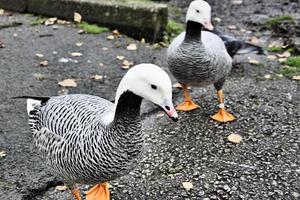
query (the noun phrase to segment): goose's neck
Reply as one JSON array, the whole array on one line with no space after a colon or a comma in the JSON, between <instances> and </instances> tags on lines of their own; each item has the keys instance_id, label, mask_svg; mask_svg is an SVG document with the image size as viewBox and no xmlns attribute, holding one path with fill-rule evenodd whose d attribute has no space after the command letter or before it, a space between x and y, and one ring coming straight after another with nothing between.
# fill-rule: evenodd
<instances>
[{"instance_id":1,"label":"goose's neck","mask_svg":"<svg viewBox=\"0 0 300 200\"><path fill-rule=\"evenodd\" d=\"M121 94L117 102L115 109L115 113L113 123L116 127L117 126L121 124L124 125L126 122L126 125L130 125L131 123L135 123L140 122L140 108L142 100L142 98L129 91L125 91L125 92Z\"/></svg>"},{"instance_id":2,"label":"goose's neck","mask_svg":"<svg viewBox=\"0 0 300 200\"><path fill-rule=\"evenodd\" d=\"M185 41L201 41L201 31L203 26L200 23L192 21L187 21L186 30Z\"/></svg>"}]
</instances>

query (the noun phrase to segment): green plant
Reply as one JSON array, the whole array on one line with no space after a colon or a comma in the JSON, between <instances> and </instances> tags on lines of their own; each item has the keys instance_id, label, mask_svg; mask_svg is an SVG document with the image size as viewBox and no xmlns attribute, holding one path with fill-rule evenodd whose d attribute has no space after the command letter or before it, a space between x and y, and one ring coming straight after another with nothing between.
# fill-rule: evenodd
<instances>
[{"instance_id":1,"label":"green plant","mask_svg":"<svg viewBox=\"0 0 300 200\"><path fill-rule=\"evenodd\" d=\"M82 22L78 24L78 27L82 29L86 32L92 34L97 34L110 31L107 27L102 27L95 24L90 24L86 22Z\"/></svg>"},{"instance_id":2,"label":"green plant","mask_svg":"<svg viewBox=\"0 0 300 200\"><path fill-rule=\"evenodd\" d=\"M296 57L291 57L287 59L288 60L282 63L286 65L288 65L282 69L281 72L284 75L288 77L297 76L295 75L300 75L300 56L294 56Z\"/></svg>"},{"instance_id":3,"label":"green plant","mask_svg":"<svg viewBox=\"0 0 300 200\"><path fill-rule=\"evenodd\" d=\"M267 21L266 22L266 26L270 28L276 27L276 26L280 25L281 22L286 21L291 22L289 23L294 23L294 20L292 16L286 15L282 15L284 16L279 16L271 18Z\"/></svg>"},{"instance_id":4,"label":"green plant","mask_svg":"<svg viewBox=\"0 0 300 200\"><path fill-rule=\"evenodd\" d=\"M41 16L38 16L34 17L32 21L30 23L31 26L35 26L43 24L46 20L48 18Z\"/></svg>"},{"instance_id":5,"label":"green plant","mask_svg":"<svg viewBox=\"0 0 300 200\"><path fill-rule=\"evenodd\" d=\"M279 52L283 52L284 50L284 48L279 46L272 46L274 47L270 47L266 50L269 52L274 52L278 53Z\"/></svg>"}]
</instances>

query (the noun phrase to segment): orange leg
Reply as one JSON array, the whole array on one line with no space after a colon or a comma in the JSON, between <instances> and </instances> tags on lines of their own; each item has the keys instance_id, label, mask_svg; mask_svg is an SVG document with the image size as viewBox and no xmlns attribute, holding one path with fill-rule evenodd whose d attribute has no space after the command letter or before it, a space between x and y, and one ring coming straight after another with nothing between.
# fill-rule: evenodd
<instances>
[{"instance_id":1,"label":"orange leg","mask_svg":"<svg viewBox=\"0 0 300 200\"><path fill-rule=\"evenodd\" d=\"M74 195L75 199L77 200L81 200L80 191L78 187L74 186L71 190L73 195Z\"/></svg>"},{"instance_id":2,"label":"orange leg","mask_svg":"<svg viewBox=\"0 0 300 200\"><path fill-rule=\"evenodd\" d=\"M109 185L106 181L106 183L98 184L93 187L88 191L86 193L86 200L108 200L110 199L109 186Z\"/></svg>"},{"instance_id":3,"label":"orange leg","mask_svg":"<svg viewBox=\"0 0 300 200\"><path fill-rule=\"evenodd\" d=\"M227 122L235 120L235 117L231 114L226 111L224 107L224 95L222 90L218 90L220 91L217 91L217 94L220 104L219 106L220 108L218 112L212 116L210 117L213 119L220 122Z\"/></svg>"},{"instance_id":4,"label":"orange leg","mask_svg":"<svg viewBox=\"0 0 300 200\"><path fill-rule=\"evenodd\" d=\"M184 98L184 102L178 105L177 105L176 109L180 111L189 111L199 108L199 106L193 102L189 93L187 86L183 84L181 84L183 88L184 92L183 90L184 94L183 92Z\"/></svg>"}]
</instances>

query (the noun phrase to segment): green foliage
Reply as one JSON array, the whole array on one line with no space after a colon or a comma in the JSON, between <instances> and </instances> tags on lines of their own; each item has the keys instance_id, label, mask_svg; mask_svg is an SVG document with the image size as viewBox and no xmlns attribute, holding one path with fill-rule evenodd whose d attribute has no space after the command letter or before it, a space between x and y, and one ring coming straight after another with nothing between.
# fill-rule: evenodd
<instances>
[{"instance_id":1,"label":"green foliage","mask_svg":"<svg viewBox=\"0 0 300 200\"><path fill-rule=\"evenodd\" d=\"M269 52L274 52L278 53L279 52L283 52L284 50L285 49L279 46L273 46L275 47L270 47L266 50Z\"/></svg>"},{"instance_id":2,"label":"green foliage","mask_svg":"<svg viewBox=\"0 0 300 200\"><path fill-rule=\"evenodd\" d=\"M271 18L266 22L266 26L270 28L276 27L276 26L280 25L281 22L286 21L291 22L289 23L294 23L294 20L292 16L286 15L282 15L284 16L279 16Z\"/></svg>"},{"instance_id":3,"label":"green foliage","mask_svg":"<svg viewBox=\"0 0 300 200\"><path fill-rule=\"evenodd\" d=\"M48 18L41 16L38 16L34 17L32 21L30 23L31 26L35 26L43 24L46 20Z\"/></svg>"},{"instance_id":4,"label":"green foliage","mask_svg":"<svg viewBox=\"0 0 300 200\"><path fill-rule=\"evenodd\" d=\"M296 57L291 57L287 59L288 60L282 63L288 66L288 67L283 68L281 72L284 75L290 77L298 75L300 75L300 56L294 56Z\"/></svg>"},{"instance_id":5,"label":"green foliage","mask_svg":"<svg viewBox=\"0 0 300 200\"><path fill-rule=\"evenodd\" d=\"M182 32L184 31L184 27L183 24L177 22L173 20L169 20L167 26L166 31L164 35L164 43L168 44L169 42L170 44L171 40Z\"/></svg>"},{"instance_id":6,"label":"green foliage","mask_svg":"<svg viewBox=\"0 0 300 200\"><path fill-rule=\"evenodd\" d=\"M78 24L78 27L82 29L86 32L92 34L99 34L101 33L111 31L106 27L102 27L95 24L90 24L86 22L82 22Z\"/></svg>"}]
</instances>

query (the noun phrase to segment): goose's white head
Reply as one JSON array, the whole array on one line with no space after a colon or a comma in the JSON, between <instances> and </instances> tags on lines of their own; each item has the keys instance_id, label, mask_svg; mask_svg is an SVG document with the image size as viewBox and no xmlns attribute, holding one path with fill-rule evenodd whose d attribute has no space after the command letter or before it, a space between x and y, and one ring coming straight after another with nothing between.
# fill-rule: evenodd
<instances>
[{"instance_id":1,"label":"goose's white head","mask_svg":"<svg viewBox=\"0 0 300 200\"><path fill-rule=\"evenodd\" d=\"M186 22L189 21L197 22L198 23L202 24L205 28L209 30L213 30L214 27L213 26L211 23L211 8L209 4L205 1L203 0L195 0L190 3L186 16Z\"/></svg>"},{"instance_id":2,"label":"goose's white head","mask_svg":"<svg viewBox=\"0 0 300 200\"><path fill-rule=\"evenodd\" d=\"M177 121L178 115L173 105L172 100L172 87L170 78L166 72L159 67L153 64L140 64L131 68L125 75L121 81L117 90L115 101L116 106L120 97L124 92L129 91L143 98L152 102L160 107L173 121Z\"/></svg>"}]
</instances>

